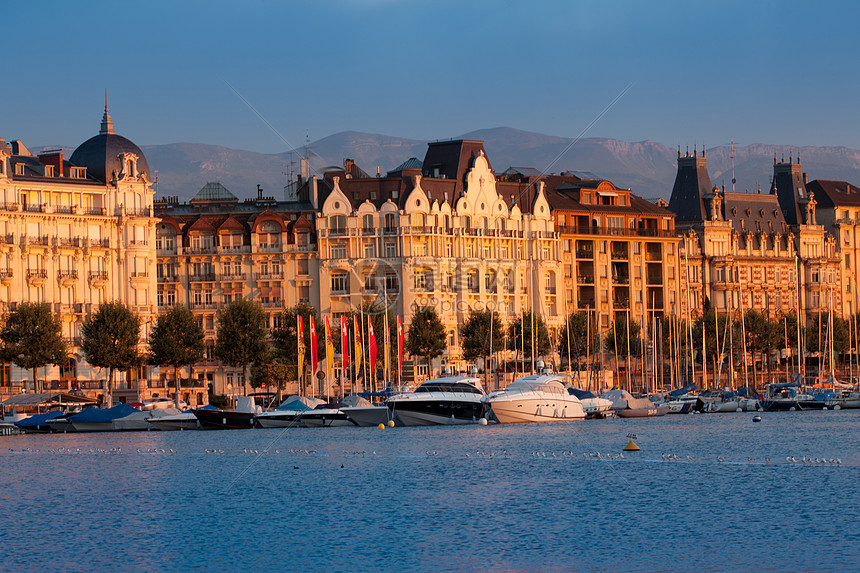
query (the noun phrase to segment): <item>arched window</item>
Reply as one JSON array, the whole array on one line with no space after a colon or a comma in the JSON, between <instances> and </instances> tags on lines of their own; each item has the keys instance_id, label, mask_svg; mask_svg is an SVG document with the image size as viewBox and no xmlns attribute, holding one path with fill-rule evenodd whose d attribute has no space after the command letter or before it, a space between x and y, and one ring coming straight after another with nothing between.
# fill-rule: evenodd
<instances>
[{"instance_id":1,"label":"arched window","mask_svg":"<svg viewBox=\"0 0 860 573\"><path fill-rule=\"evenodd\" d=\"M346 215L334 215L329 218L329 226L331 234L344 234L346 230Z\"/></svg>"},{"instance_id":2,"label":"arched window","mask_svg":"<svg viewBox=\"0 0 860 573\"><path fill-rule=\"evenodd\" d=\"M372 230L374 226L374 216L369 214L364 215L362 220L363 224L363 229L366 231Z\"/></svg>"},{"instance_id":3,"label":"arched window","mask_svg":"<svg viewBox=\"0 0 860 573\"><path fill-rule=\"evenodd\" d=\"M395 216L392 212L385 215L385 227L386 231L393 231L396 225L395 222Z\"/></svg>"}]
</instances>

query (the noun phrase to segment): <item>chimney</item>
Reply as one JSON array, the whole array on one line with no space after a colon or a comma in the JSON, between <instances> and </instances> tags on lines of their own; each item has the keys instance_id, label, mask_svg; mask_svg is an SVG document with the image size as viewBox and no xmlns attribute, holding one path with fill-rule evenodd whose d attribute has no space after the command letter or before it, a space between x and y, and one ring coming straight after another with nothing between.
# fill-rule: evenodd
<instances>
[{"instance_id":1,"label":"chimney","mask_svg":"<svg viewBox=\"0 0 860 573\"><path fill-rule=\"evenodd\" d=\"M54 167L54 175L60 177L64 176L63 169L63 152L56 150L49 150L41 153L38 156L39 161L44 165Z\"/></svg>"},{"instance_id":2,"label":"chimney","mask_svg":"<svg viewBox=\"0 0 860 573\"><path fill-rule=\"evenodd\" d=\"M803 183L804 185L808 184L808 174L807 172L803 172L802 177L803 175Z\"/></svg>"},{"instance_id":3,"label":"chimney","mask_svg":"<svg viewBox=\"0 0 860 573\"><path fill-rule=\"evenodd\" d=\"M262 189L260 184L257 184L257 188L258 200L261 200L263 197L263 189Z\"/></svg>"}]
</instances>

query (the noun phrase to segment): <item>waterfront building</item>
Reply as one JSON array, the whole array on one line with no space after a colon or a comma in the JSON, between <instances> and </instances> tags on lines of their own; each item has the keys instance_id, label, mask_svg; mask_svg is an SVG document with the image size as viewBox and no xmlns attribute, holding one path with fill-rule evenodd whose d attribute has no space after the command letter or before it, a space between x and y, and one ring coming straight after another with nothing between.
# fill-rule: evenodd
<instances>
[{"instance_id":1,"label":"waterfront building","mask_svg":"<svg viewBox=\"0 0 860 573\"><path fill-rule=\"evenodd\" d=\"M77 147L68 159L61 150L47 150L33 155L21 141L0 142L0 298L3 312L9 312L20 302L47 303L59 318L73 359L67 363L38 370L47 390L82 391L93 398L100 394L107 372L87 364L80 352L80 327L85 317L94 312L103 301L118 301L128 305L145 322L141 334L142 349L155 314L155 257L153 247L156 220L152 212L152 179L146 157L137 145L116 133L106 105L99 133ZM148 385L153 368L143 367L119 375L114 382L115 397L141 399L153 395ZM32 371L24 371L12 365L5 365L0 374L0 395L18 393L32 386Z\"/></svg>"},{"instance_id":2,"label":"waterfront building","mask_svg":"<svg viewBox=\"0 0 860 573\"><path fill-rule=\"evenodd\" d=\"M836 281L840 292L840 298L844 303L841 314L842 318L849 318L858 312L859 302L857 288L857 266L860 262L860 188L845 181L821 180L813 180L806 184L807 189L815 196L817 203L816 218L835 239L839 256L839 275L841 280Z\"/></svg>"},{"instance_id":3,"label":"waterfront building","mask_svg":"<svg viewBox=\"0 0 860 573\"><path fill-rule=\"evenodd\" d=\"M445 368L464 368L459 330L472 310L493 310L505 324L533 307L552 328L564 323L559 294L562 286L558 238L542 181L520 182L496 178L481 141L458 140L430 143L423 162L412 158L384 176L369 176L348 159L343 169L327 171L319 182L319 216L316 222L319 239L321 313L336 316L356 310L362 304L374 301L387 306L403 318L406 331L416 308L435 307L448 333L448 350L430 367L419 360L405 364L405 379L420 379ZM498 348L504 345L503 333L498 333Z\"/></svg>"},{"instance_id":4,"label":"waterfront building","mask_svg":"<svg viewBox=\"0 0 860 573\"><path fill-rule=\"evenodd\" d=\"M209 182L187 203L180 204L176 197L161 198L155 202L156 216L160 219L155 234L157 301L160 312L178 303L190 308L204 330L206 345L205 360L193 367L184 398L193 401L210 387L217 394L243 394L251 389L245 383L243 370L222 365L214 356L218 312L234 299L247 298L261 303L268 328L280 327L281 311L302 301L320 309L318 260L316 254L315 208L308 200L281 201L263 195L263 190L258 187L256 199L241 201L221 183ZM172 371L168 370L160 373L159 385L173 388ZM295 393L298 388L286 388Z\"/></svg>"},{"instance_id":5,"label":"waterfront building","mask_svg":"<svg viewBox=\"0 0 860 573\"><path fill-rule=\"evenodd\" d=\"M705 152L682 155L678 150L678 169L669 205L676 214L675 224L681 236L681 301L684 314L695 317L701 314L706 300L720 313L756 309L773 318L780 313L795 312L808 319L829 308L842 313L842 283L836 241L816 219L816 197L806 186L799 161L774 161L773 183L769 193L750 193L728 192L712 185L708 173Z\"/></svg>"}]
</instances>

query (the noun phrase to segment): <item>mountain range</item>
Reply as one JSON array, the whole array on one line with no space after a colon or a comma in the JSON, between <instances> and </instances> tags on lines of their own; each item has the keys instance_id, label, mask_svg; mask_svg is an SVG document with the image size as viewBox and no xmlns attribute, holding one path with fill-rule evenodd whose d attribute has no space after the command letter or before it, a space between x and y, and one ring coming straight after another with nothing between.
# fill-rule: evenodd
<instances>
[{"instance_id":1,"label":"mountain range","mask_svg":"<svg viewBox=\"0 0 860 573\"><path fill-rule=\"evenodd\" d=\"M638 195L648 199L669 198L675 177L678 150L654 141L629 142L605 138L573 139L502 127L469 132L453 138L483 140L490 163L497 174L511 166L535 168L546 173L566 171L588 172L591 177L609 179L617 186L631 189ZM265 195L283 199L283 189L291 176L298 173L300 156L305 150L275 154L267 154L197 143L142 146L154 177L157 171L159 197L175 195L185 202L209 181L219 181L241 199L256 197L258 184ZM804 171L813 179L843 180L860 184L860 150L841 147L797 147L756 143L734 147L734 171L737 191L769 192L774 158L801 158ZM315 173L322 174L329 166L342 166L344 158L351 158L370 175L383 174L412 157L423 159L429 142L346 130L309 144L310 163ZM732 162L730 147L725 145L706 149L709 172L713 183L731 190Z\"/></svg>"}]
</instances>

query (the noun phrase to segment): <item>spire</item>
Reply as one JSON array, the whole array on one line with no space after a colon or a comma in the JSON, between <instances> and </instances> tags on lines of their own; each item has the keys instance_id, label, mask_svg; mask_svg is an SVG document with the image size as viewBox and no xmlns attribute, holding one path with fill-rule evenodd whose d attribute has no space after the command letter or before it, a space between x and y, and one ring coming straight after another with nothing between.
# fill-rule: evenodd
<instances>
[{"instance_id":1,"label":"spire","mask_svg":"<svg viewBox=\"0 0 860 573\"><path fill-rule=\"evenodd\" d=\"M107 90L105 93L105 107L100 130L99 135L107 134L115 134L113 123L108 110L107 99Z\"/></svg>"}]
</instances>

